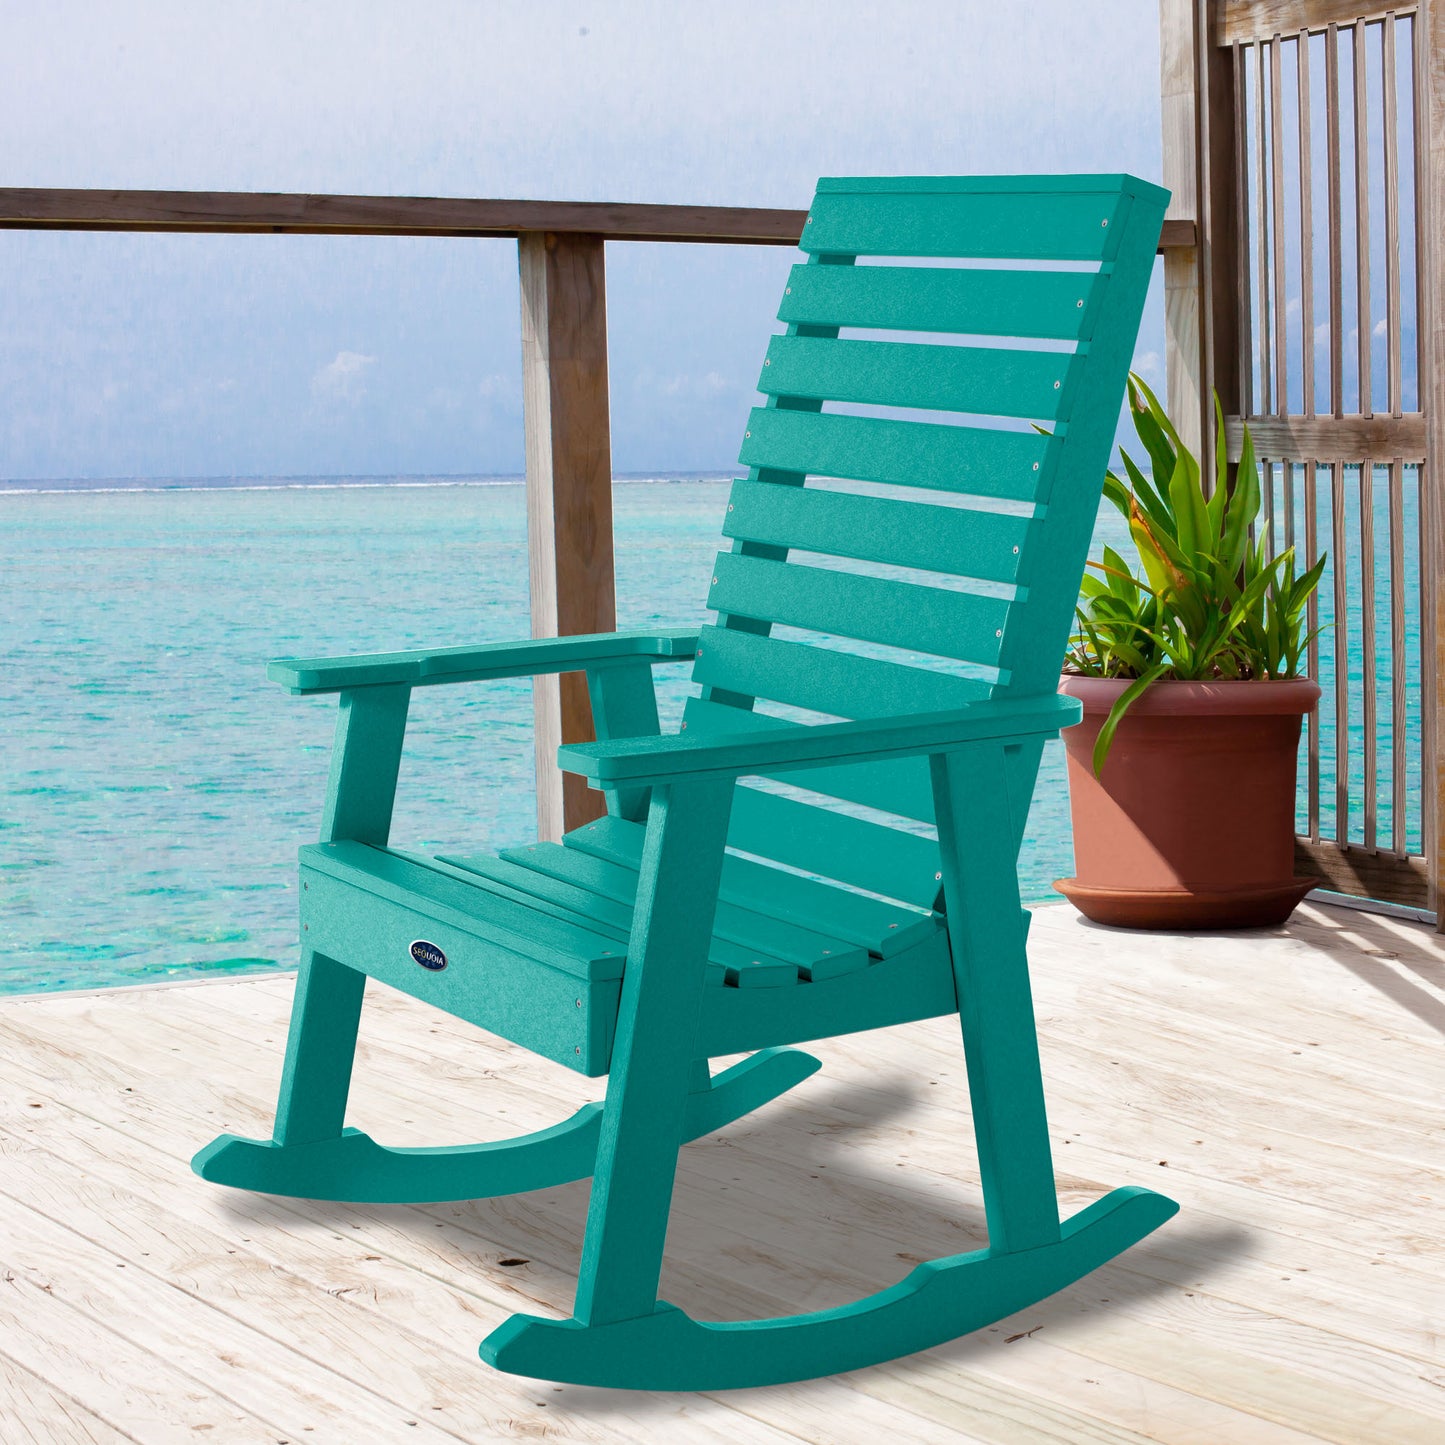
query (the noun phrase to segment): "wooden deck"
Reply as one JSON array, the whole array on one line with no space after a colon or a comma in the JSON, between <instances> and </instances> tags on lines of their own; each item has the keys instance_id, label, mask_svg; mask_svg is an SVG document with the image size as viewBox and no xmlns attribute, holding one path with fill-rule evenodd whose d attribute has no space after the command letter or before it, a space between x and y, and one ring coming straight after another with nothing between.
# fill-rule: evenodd
<instances>
[{"instance_id":1,"label":"wooden deck","mask_svg":"<svg viewBox=\"0 0 1445 1445\"><path fill-rule=\"evenodd\" d=\"M423 1208L337 1206L245 1196L201 1184L185 1161L218 1130L268 1133L291 985L289 977L0 1001L4 1123L0 1133L0 1441L349 1442L545 1439L594 1442L1172 1442L1195 1445L1324 1440L1370 1445L1445 1441L1445 949L1424 928L1344 910L1305 908L1286 932L1206 938L1116 934L1084 926L1066 907L1040 910L1034 932L1035 984L1060 1188L1071 1208L1113 1185L1142 1182L1177 1197L1182 1213L1120 1262L993 1329L895 1364L819 1382L710 1396L664 1396L565 1388L498 1375L477 1361L476 1342L514 1308L568 1312L588 1192L585 1183L514 1199ZM821 1044L823 1072L749 1119L684 1151L664 1294L700 1316L725 1317L823 1307L893 1282L922 1257L978 1246L982 1233L962 1064L951 1020ZM388 1143L438 1143L505 1135L560 1118L596 1086L381 990L368 1013L352 1116Z\"/></svg>"}]
</instances>

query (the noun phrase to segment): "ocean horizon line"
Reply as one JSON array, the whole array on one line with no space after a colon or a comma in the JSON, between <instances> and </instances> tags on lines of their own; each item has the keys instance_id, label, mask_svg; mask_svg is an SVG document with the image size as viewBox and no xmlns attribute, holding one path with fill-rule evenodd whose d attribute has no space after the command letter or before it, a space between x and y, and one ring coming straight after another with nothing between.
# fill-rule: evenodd
<instances>
[{"instance_id":1,"label":"ocean horizon line","mask_svg":"<svg viewBox=\"0 0 1445 1445\"><path fill-rule=\"evenodd\" d=\"M260 476L126 477L96 478L0 479L0 495L89 494L180 491L270 491L274 490L504 486L524 486L525 476L519 473L487 474L339 474ZM690 469L676 468L613 473L613 484L671 484L725 479L735 475L736 469Z\"/></svg>"}]
</instances>

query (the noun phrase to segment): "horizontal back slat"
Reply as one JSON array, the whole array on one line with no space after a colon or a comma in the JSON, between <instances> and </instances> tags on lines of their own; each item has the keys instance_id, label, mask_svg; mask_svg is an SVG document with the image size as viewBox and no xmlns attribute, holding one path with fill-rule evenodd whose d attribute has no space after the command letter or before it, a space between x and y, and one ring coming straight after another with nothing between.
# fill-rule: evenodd
<instances>
[{"instance_id":1,"label":"horizontal back slat","mask_svg":"<svg viewBox=\"0 0 1445 1445\"><path fill-rule=\"evenodd\" d=\"M1006 431L921 422L766 408L753 409L738 460L748 466L1013 501L1034 501L1047 478L1052 448L1062 439L1030 431Z\"/></svg>"},{"instance_id":2,"label":"horizontal back slat","mask_svg":"<svg viewBox=\"0 0 1445 1445\"><path fill-rule=\"evenodd\" d=\"M1031 521L1017 515L983 512L750 480L734 482L723 531L729 537L845 557L1006 583L1014 582Z\"/></svg>"},{"instance_id":3,"label":"horizontal back slat","mask_svg":"<svg viewBox=\"0 0 1445 1445\"><path fill-rule=\"evenodd\" d=\"M767 395L815 398L828 401L1048 420L1056 418L1068 398L1073 356L1067 353L900 342L852 341L802 336L776 336L771 341L758 389Z\"/></svg>"},{"instance_id":4,"label":"horizontal back slat","mask_svg":"<svg viewBox=\"0 0 1445 1445\"><path fill-rule=\"evenodd\" d=\"M939 848L932 840L740 784L735 788L728 839L730 847L922 907L931 907L938 890Z\"/></svg>"},{"instance_id":5,"label":"horizontal back slat","mask_svg":"<svg viewBox=\"0 0 1445 1445\"><path fill-rule=\"evenodd\" d=\"M719 613L742 616L990 666L996 664L1009 603L1002 599L737 554L720 553L715 562L715 578L707 604Z\"/></svg>"},{"instance_id":6,"label":"horizontal back slat","mask_svg":"<svg viewBox=\"0 0 1445 1445\"><path fill-rule=\"evenodd\" d=\"M790 785L871 808L930 823L935 819L931 784L927 761L919 757L866 764L816 768L773 774L764 773ZM685 722L693 731L720 734L805 726L742 708L692 698L685 707Z\"/></svg>"},{"instance_id":7,"label":"horizontal back slat","mask_svg":"<svg viewBox=\"0 0 1445 1445\"><path fill-rule=\"evenodd\" d=\"M978 679L947 675L917 667L729 628L706 626L700 632L693 681L792 706L801 707L852 720L949 710L990 695L990 684Z\"/></svg>"},{"instance_id":8,"label":"horizontal back slat","mask_svg":"<svg viewBox=\"0 0 1445 1445\"><path fill-rule=\"evenodd\" d=\"M810 254L997 258L1095 261L1107 259L1114 252L1113 222L1125 198L1101 176L1098 191L1023 190L929 191L924 183L910 192L877 193L819 188L803 230L800 248Z\"/></svg>"},{"instance_id":9,"label":"horizontal back slat","mask_svg":"<svg viewBox=\"0 0 1445 1445\"><path fill-rule=\"evenodd\" d=\"M1077 340L1087 336L1094 309L1089 303L1098 273L919 267L798 265L793 268L778 316L781 321L795 324Z\"/></svg>"},{"instance_id":10,"label":"horizontal back slat","mask_svg":"<svg viewBox=\"0 0 1445 1445\"><path fill-rule=\"evenodd\" d=\"M758 387L770 401L751 413L740 456L752 475L735 484L724 529L734 548L718 558L709 604L721 615L701 636L693 675L706 691L686 709L687 727L739 732L780 725L752 702L853 719L943 710L1014 688L1028 694L1053 688L1112 438L1167 194L1130 176L833 179L821 182L802 237L810 264L793 268L779 314L789 333L772 339ZM929 907L938 894L938 849L914 824L932 818L932 787L925 759L890 766L832 767L778 778L805 791L798 797L744 785L734 804L732 846L838 881ZM1040 750L1025 748L1010 760L1021 793L1031 781ZM812 793L880 810L866 818L801 799ZM977 498L975 506L937 506L927 492ZM801 628L805 642L771 636L778 628ZM1014 586L1010 599L980 595ZM977 579L971 593L951 578Z\"/></svg>"}]
</instances>

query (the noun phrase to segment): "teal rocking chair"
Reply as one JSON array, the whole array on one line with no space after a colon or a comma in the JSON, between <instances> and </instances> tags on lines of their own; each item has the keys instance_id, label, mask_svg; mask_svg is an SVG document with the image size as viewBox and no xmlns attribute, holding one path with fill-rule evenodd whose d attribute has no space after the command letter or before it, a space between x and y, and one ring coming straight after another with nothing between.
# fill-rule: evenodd
<instances>
[{"instance_id":1,"label":"teal rocking chair","mask_svg":"<svg viewBox=\"0 0 1445 1445\"><path fill-rule=\"evenodd\" d=\"M273 1140L219 1137L193 1163L208 1181L277 1194L363 1203L483 1198L593 1178L573 1319L513 1315L480 1346L497 1369L559 1381L657 1389L715 1389L811 1378L898 1357L977 1329L1057 1291L1141 1239L1176 1211L1170 1199L1125 1187L1060 1221L1046 1123L1016 863L1043 742L1079 716L1055 689L1168 195L1130 176L824 180L820 182L760 377L766 404L750 414L708 600L717 620L699 631L566 637L492 646L271 664L271 676L297 694L338 693L340 719L320 842L301 849L302 957ZM986 1208L988 1248L921 1264L894 1286L841 1308L780 1318L702 1323L657 1296L678 1149L795 1086L819 1066L795 1042L958 1013ZM561 747L559 763L605 793L608 815L555 842L474 856L424 857L387 847L410 691L416 687L585 670L599 742ZM386 1148L343 1122L365 979L370 976L588 1076L607 1076L606 1096L553 1127L512 1140L435 1149ZM651 666L693 656L698 687L678 734L660 737ZM712 1076L709 1058L747 1052L746 1060Z\"/></svg>"}]
</instances>

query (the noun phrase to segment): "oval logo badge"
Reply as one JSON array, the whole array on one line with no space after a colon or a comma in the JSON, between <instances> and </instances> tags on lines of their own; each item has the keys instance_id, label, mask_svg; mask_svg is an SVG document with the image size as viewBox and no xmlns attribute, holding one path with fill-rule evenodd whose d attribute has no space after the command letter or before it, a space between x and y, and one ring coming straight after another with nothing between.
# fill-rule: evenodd
<instances>
[{"instance_id":1,"label":"oval logo badge","mask_svg":"<svg viewBox=\"0 0 1445 1445\"><path fill-rule=\"evenodd\" d=\"M448 965L445 953L436 945L428 941L419 939L411 943L409 951L415 962L430 971L440 971Z\"/></svg>"}]
</instances>

